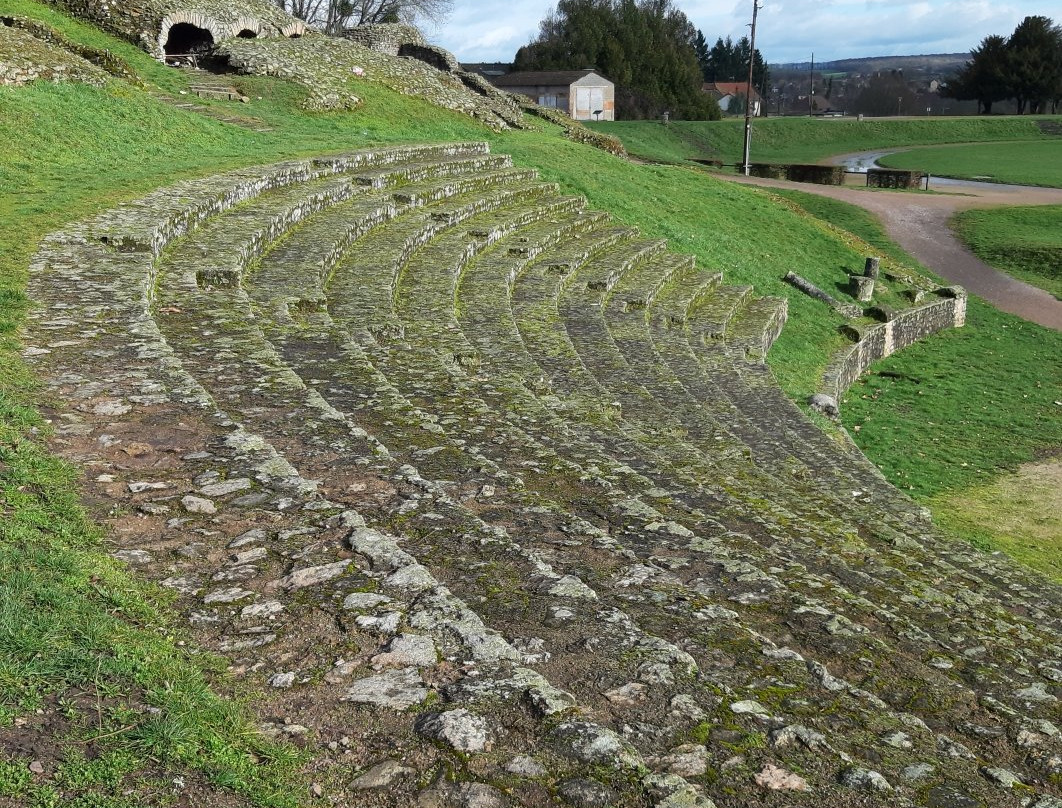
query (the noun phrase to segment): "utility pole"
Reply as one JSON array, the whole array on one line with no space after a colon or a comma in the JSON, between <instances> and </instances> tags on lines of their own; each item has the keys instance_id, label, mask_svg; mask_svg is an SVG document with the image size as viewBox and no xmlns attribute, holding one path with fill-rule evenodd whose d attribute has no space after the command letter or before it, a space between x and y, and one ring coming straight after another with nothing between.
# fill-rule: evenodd
<instances>
[{"instance_id":1,"label":"utility pole","mask_svg":"<svg viewBox=\"0 0 1062 808\"><path fill-rule=\"evenodd\" d=\"M759 7L759 0L753 0L753 14L751 26L750 45L750 54L748 74L748 84L746 90L745 119L743 154L743 172L745 176L749 176L750 170L751 117L752 108L753 76L755 60L755 40L757 17Z\"/></svg>"},{"instance_id":2,"label":"utility pole","mask_svg":"<svg viewBox=\"0 0 1062 808\"><path fill-rule=\"evenodd\" d=\"M814 115L814 54L813 52L811 55L811 62L809 76L810 83L809 90L809 115Z\"/></svg>"}]
</instances>

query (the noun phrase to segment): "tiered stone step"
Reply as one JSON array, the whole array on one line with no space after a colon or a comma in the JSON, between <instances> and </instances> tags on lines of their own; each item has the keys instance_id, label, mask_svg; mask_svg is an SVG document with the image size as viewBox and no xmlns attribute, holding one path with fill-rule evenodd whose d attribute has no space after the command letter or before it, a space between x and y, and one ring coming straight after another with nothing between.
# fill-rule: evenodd
<instances>
[{"instance_id":1,"label":"tiered stone step","mask_svg":"<svg viewBox=\"0 0 1062 808\"><path fill-rule=\"evenodd\" d=\"M676 405L696 407L687 378L716 380L731 402L771 386L762 365L736 360L718 343L689 376L672 360L691 355L661 336L725 321L723 335L744 333L740 314L698 316L719 280L520 174L465 146L438 150L403 149L244 173L134 205L44 246L39 297L52 303L37 327L77 361L52 366L55 383L84 397L104 392L158 411L159 423L200 423L211 451L189 452L184 515L160 529L165 543L198 529L210 563L179 553L168 583L182 592L204 637L248 670L307 660L290 679L276 680L341 702L317 731L338 740L341 727L372 721L387 744L358 752L369 766L395 743L424 764L464 768L524 805L576 800L572 778L597 778L611 805L700 805L750 787L774 765L803 773L824 803L890 805L932 797L1018 805L1019 796L1000 787L1011 769L1049 794L1058 647L1058 591L996 561L953 549L941 560L925 549L945 546L926 526L908 525L920 542L895 543L904 508L855 523L819 487L792 482L789 472L727 474L728 455L675 434L631 420L631 403L672 423ZM718 398L689 422L719 428L738 451L749 446ZM148 516L179 504L166 489L130 481ZM137 352L123 372L105 365L134 332ZM414 780L390 789L382 804L407 805L417 800ZM443 699L424 721L399 710L426 700L431 690ZM540 774L496 773L515 755L529 756ZM462 725L467 744L437 730L442 717ZM87 380L78 363L103 359L100 383ZM591 405L620 399L624 415L586 412ZM711 491L692 477L691 469L729 481ZM631 371L640 360L652 365L649 389ZM113 420L125 404L96 405L101 419ZM737 746L746 762L728 765Z\"/></svg>"},{"instance_id":2,"label":"tiered stone step","mask_svg":"<svg viewBox=\"0 0 1062 808\"><path fill-rule=\"evenodd\" d=\"M761 297L754 300L741 310L731 322L726 342L735 352L738 357L764 362L768 352L784 327L788 314L788 303L785 298L769 297Z\"/></svg>"},{"instance_id":3,"label":"tiered stone step","mask_svg":"<svg viewBox=\"0 0 1062 808\"><path fill-rule=\"evenodd\" d=\"M715 289L713 294L701 297L690 311L687 318L688 325L694 337L704 342L721 341L724 337L731 322L737 314L753 297L753 287L745 285L738 286L720 286Z\"/></svg>"}]
</instances>

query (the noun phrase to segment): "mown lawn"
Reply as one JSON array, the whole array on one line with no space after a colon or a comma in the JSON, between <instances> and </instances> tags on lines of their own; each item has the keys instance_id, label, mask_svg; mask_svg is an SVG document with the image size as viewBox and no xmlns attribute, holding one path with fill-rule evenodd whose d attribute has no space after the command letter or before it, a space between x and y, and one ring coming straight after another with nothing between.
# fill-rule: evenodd
<instances>
[{"instance_id":1,"label":"mown lawn","mask_svg":"<svg viewBox=\"0 0 1062 808\"><path fill-rule=\"evenodd\" d=\"M1017 143L1013 142L973 144L912 149L885 156L878 161L883 166L923 171L939 176L981 180L993 182L1052 187L1062 187L1062 137L1056 136L1050 140Z\"/></svg>"},{"instance_id":2,"label":"mown lawn","mask_svg":"<svg viewBox=\"0 0 1062 808\"><path fill-rule=\"evenodd\" d=\"M952 223L961 239L984 261L1000 270L1049 292L1062 300L1062 206L1033 206L964 211L958 214Z\"/></svg>"},{"instance_id":3,"label":"mown lawn","mask_svg":"<svg viewBox=\"0 0 1062 808\"><path fill-rule=\"evenodd\" d=\"M767 118L754 121L751 139L751 159L755 162L818 162L828 157L846 153L903 146L1010 141L1037 141L1062 143L1062 139L1043 134L1035 119L1027 116L993 117L858 120L854 118ZM729 164L741 160L744 129L742 120L730 119L716 122L693 122L673 121L666 127L659 121L604 122L589 124L592 128L618 137L633 155L660 162L680 162L694 157L720 159ZM1024 144L1017 152L1023 152L1028 144Z\"/></svg>"}]
</instances>

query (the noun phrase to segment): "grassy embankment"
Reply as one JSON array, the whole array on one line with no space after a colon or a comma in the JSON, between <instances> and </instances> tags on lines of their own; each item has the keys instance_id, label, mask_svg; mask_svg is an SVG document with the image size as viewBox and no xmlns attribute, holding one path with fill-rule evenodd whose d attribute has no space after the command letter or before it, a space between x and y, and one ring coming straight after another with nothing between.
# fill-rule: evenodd
<instances>
[{"instance_id":1,"label":"grassy embankment","mask_svg":"<svg viewBox=\"0 0 1062 808\"><path fill-rule=\"evenodd\" d=\"M876 364L849 392L842 406L842 420L862 450L882 469L886 477L930 507L938 523L985 549L1001 550L1062 582L1062 518L1058 503L1059 462L1062 458L1062 407L1056 402L1062 385L1062 334L1019 320L971 296L966 326L917 344ZM817 217L856 234L893 259L912 261L888 238L874 216L855 206L798 191L780 192ZM1034 465L1037 460L1054 457L1054 467ZM1009 407L1019 399L1023 405L1016 411Z\"/></svg>"},{"instance_id":2,"label":"grassy embankment","mask_svg":"<svg viewBox=\"0 0 1062 808\"><path fill-rule=\"evenodd\" d=\"M1062 138L1056 135L1048 140L1017 143L1012 142L967 144L913 149L885 156L878 161L883 166L928 172L936 176L983 180L992 182L1051 187L1062 187Z\"/></svg>"},{"instance_id":3,"label":"grassy embankment","mask_svg":"<svg viewBox=\"0 0 1062 808\"><path fill-rule=\"evenodd\" d=\"M1028 283L1047 291L1062 300L1062 206L1044 206L1040 207L1018 207L963 211L953 219L953 225L960 238L985 262Z\"/></svg>"},{"instance_id":4,"label":"grassy embankment","mask_svg":"<svg viewBox=\"0 0 1062 808\"><path fill-rule=\"evenodd\" d=\"M1024 153L1030 142L1062 144L1062 138L1043 134L1033 117L1008 117L976 118L877 119L860 121L853 119L771 118L756 120L752 126L752 161L802 163L817 162L831 156L853 152L899 147L962 143L1024 142L1020 152ZM743 142L743 120L724 120L712 122L673 122L666 127L659 121L606 122L590 124L592 128L618 137L632 154L657 162L680 163L693 158L719 159L727 163L740 162ZM980 169L974 173L989 173Z\"/></svg>"},{"instance_id":5,"label":"grassy embankment","mask_svg":"<svg viewBox=\"0 0 1062 808\"><path fill-rule=\"evenodd\" d=\"M19 358L16 330L29 304L24 295L28 262L38 241L50 230L178 179L296 155L355 148L383 142L490 139L496 151L504 151L627 222L638 223L649 236L668 236L674 249L695 253L704 265L724 270L729 283L755 283L760 293L789 294L779 279L790 267L831 289L870 249L750 190L710 181L684 167L636 166L562 139L553 127L495 136L470 120L364 81L357 85L366 105L355 113L311 115L295 109L303 90L279 80L239 79L252 104L216 107L260 119L275 131L258 133L183 111L117 81L104 88L44 85L0 89L0 514L0 683L0 723L33 720L36 709L55 724L48 729L64 763L46 779L29 776L21 754L9 749L0 763L0 791L28 805L69 804L72 793L83 795L82 806L122 806L163 801L175 776L226 786L233 800L282 805L297 801L296 755L258 740L239 707L210 690L230 690L214 661L181 650L162 594L135 581L104 555L106 544L79 507L76 472L49 455L37 432L47 430L36 409L41 393ZM791 300L791 321L770 359L784 386L797 399L811 392L838 338L836 321L803 296ZM128 60L148 83L176 93L184 79L133 48L29 0L10 0L8 10L41 18L80 42L109 48ZM1040 405L1013 394L999 403L1005 412L1034 412ZM1057 436L1041 433L1043 447L1058 443ZM1025 456L1020 452L998 462L1014 464ZM1035 379L1043 367L1034 363L1026 371ZM144 714L145 704L161 712Z\"/></svg>"}]
</instances>

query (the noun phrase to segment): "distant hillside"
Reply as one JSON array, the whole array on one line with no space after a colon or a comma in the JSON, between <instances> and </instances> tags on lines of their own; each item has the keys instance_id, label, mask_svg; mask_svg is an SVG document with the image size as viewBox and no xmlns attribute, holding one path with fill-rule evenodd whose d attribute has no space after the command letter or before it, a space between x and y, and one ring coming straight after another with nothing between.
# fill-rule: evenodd
<instances>
[{"instance_id":1,"label":"distant hillside","mask_svg":"<svg viewBox=\"0 0 1062 808\"><path fill-rule=\"evenodd\" d=\"M936 75L949 73L961 67L970 57L969 52L949 54L937 54L902 56L885 56L854 58L821 62L814 65L816 72L828 73L833 72L867 74L883 71L902 70L907 74L926 73ZM806 62L777 64L770 65L771 71L806 70L811 69L811 61Z\"/></svg>"}]
</instances>

